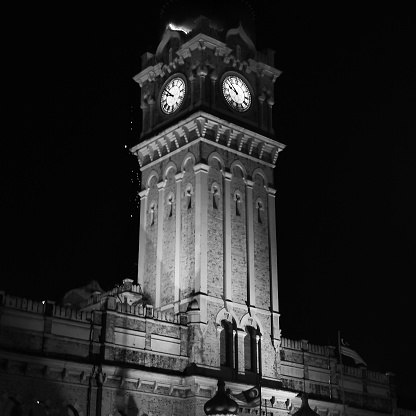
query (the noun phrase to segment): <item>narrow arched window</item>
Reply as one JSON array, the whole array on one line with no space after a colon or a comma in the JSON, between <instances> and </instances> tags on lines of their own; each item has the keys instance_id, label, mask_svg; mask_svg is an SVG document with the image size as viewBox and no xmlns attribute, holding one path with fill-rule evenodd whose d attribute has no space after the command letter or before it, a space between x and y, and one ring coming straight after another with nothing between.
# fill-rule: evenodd
<instances>
[{"instance_id":1,"label":"narrow arched window","mask_svg":"<svg viewBox=\"0 0 416 416\"><path fill-rule=\"evenodd\" d=\"M218 201L217 203L218 195L218 188L214 186L213 189L213 209L218 209Z\"/></svg>"},{"instance_id":2,"label":"narrow arched window","mask_svg":"<svg viewBox=\"0 0 416 416\"><path fill-rule=\"evenodd\" d=\"M173 194L170 194L168 197L168 207L167 205L168 213L168 218L171 218L173 215L173 205L174 199Z\"/></svg>"},{"instance_id":3,"label":"narrow arched window","mask_svg":"<svg viewBox=\"0 0 416 416\"><path fill-rule=\"evenodd\" d=\"M3 396L3 404L0 408L1 414L5 416L21 416L22 414L22 407L18 401L13 397L5 398Z\"/></svg>"},{"instance_id":4,"label":"narrow arched window","mask_svg":"<svg viewBox=\"0 0 416 416\"><path fill-rule=\"evenodd\" d=\"M221 324L223 328L220 334L220 364L223 366L231 367L232 365L233 346L232 339L232 326L229 321L223 320Z\"/></svg>"},{"instance_id":5,"label":"narrow arched window","mask_svg":"<svg viewBox=\"0 0 416 416\"><path fill-rule=\"evenodd\" d=\"M211 186L212 200L212 206L214 210L218 210L219 206L220 190L219 185L215 182L213 182Z\"/></svg>"},{"instance_id":6,"label":"narrow arched window","mask_svg":"<svg viewBox=\"0 0 416 416\"><path fill-rule=\"evenodd\" d=\"M245 370L248 371L257 373L258 369L257 364L259 356L260 346L260 339L258 342L256 337L260 336L260 332L258 328L255 328L251 326L246 326L246 332L247 334L244 339L244 354Z\"/></svg>"},{"instance_id":7,"label":"narrow arched window","mask_svg":"<svg viewBox=\"0 0 416 416\"><path fill-rule=\"evenodd\" d=\"M240 208L241 202L241 197L239 193L235 193L235 212L236 216L241 216Z\"/></svg>"},{"instance_id":8,"label":"narrow arched window","mask_svg":"<svg viewBox=\"0 0 416 416\"><path fill-rule=\"evenodd\" d=\"M152 203L149 210L150 214L150 225L154 225L155 223L155 205L156 204Z\"/></svg>"},{"instance_id":9,"label":"narrow arched window","mask_svg":"<svg viewBox=\"0 0 416 416\"><path fill-rule=\"evenodd\" d=\"M237 358L238 360L238 355L237 351L238 341L236 336L237 328L235 320L233 319L232 324L230 321L224 320L220 323L223 328L220 334L220 362L221 366L227 367L233 369L237 369L238 365Z\"/></svg>"},{"instance_id":10,"label":"narrow arched window","mask_svg":"<svg viewBox=\"0 0 416 416\"><path fill-rule=\"evenodd\" d=\"M79 416L79 414L77 410L71 405L66 405L61 411L59 415L60 416Z\"/></svg>"},{"instance_id":11,"label":"narrow arched window","mask_svg":"<svg viewBox=\"0 0 416 416\"><path fill-rule=\"evenodd\" d=\"M263 221L262 220L262 216L263 206L262 201L258 200L260 201L257 201L257 210L258 222L260 225Z\"/></svg>"},{"instance_id":12,"label":"narrow arched window","mask_svg":"<svg viewBox=\"0 0 416 416\"><path fill-rule=\"evenodd\" d=\"M191 209L192 207L192 199L193 189L191 184L188 184L186 188L185 194L186 202L187 209Z\"/></svg>"}]
</instances>

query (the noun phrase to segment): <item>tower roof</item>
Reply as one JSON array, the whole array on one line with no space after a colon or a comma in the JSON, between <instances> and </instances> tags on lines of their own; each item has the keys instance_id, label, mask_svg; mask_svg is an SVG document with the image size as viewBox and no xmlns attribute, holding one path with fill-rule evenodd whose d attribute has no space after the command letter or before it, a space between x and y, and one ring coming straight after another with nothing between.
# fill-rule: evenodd
<instances>
[{"instance_id":1,"label":"tower roof","mask_svg":"<svg viewBox=\"0 0 416 416\"><path fill-rule=\"evenodd\" d=\"M213 28L221 31L231 27L236 27L241 23L250 38L255 42L255 16L254 7L251 1L247 0L213 0L209 2L200 2L185 0L167 0L162 3L160 10L160 27L162 34L171 23L177 27L182 27L190 31L193 29L195 20L202 15L208 18Z\"/></svg>"}]
</instances>

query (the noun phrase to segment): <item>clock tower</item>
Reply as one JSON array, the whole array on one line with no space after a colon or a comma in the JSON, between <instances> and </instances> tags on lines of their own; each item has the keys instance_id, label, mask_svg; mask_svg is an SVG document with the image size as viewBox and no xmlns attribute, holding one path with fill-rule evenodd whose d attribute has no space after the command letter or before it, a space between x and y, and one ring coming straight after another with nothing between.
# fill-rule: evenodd
<instances>
[{"instance_id":1,"label":"clock tower","mask_svg":"<svg viewBox=\"0 0 416 416\"><path fill-rule=\"evenodd\" d=\"M280 340L274 175L273 170L284 145L276 140L273 124L274 85L281 72L274 67L273 50L257 51L254 41L254 11L249 2L236 0L203 6L181 1L168 1L161 9L161 40L155 52L143 54L142 69L133 79L141 86L142 131L131 151L137 157L142 173L141 189L138 282L155 311L187 316L188 334L189 372L249 383L256 383L260 376L271 383L280 383Z\"/></svg>"}]
</instances>

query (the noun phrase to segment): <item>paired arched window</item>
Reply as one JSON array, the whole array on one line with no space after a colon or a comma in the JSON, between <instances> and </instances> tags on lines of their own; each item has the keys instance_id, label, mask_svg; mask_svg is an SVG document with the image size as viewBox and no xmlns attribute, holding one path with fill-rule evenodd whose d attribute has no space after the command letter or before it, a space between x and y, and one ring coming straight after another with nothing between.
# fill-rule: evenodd
<instances>
[{"instance_id":1,"label":"paired arched window","mask_svg":"<svg viewBox=\"0 0 416 416\"><path fill-rule=\"evenodd\" d=\"M259 327L255 328L251 326L246 326L246 335L244 339L244 354L245 370L256 373L259 371L258 367L258 363L260 363L260 353L261 349L260 340L260 332Z\"/></svg>"},{"instance_id":2,"label":"paired arched window","mask_svg":"<svg viewBox=\"0 0 416 416\"><path fill-rule=\"evenodd\" d=\"M234 357L237 357L237 342L234 338L234 332L237 329L235 321L231 322L224 319L221 323L223 329L220 334L220 365L225 367L232 368L237 368L236 363L234 363Z\"/></svg>"}]
</instances>

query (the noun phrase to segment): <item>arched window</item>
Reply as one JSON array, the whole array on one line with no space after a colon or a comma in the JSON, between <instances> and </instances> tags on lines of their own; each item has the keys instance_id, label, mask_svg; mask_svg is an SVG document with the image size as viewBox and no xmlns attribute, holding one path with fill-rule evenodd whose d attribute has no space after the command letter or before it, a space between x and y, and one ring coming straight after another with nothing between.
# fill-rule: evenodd
<instances>
[{"instance_id":1,"label":"arched window","mask_svg":"<svg viewBox=\"0 0 416 416\"><path fill-rule=\"evenodd\" d=\"M213 183L212 186L212 192L211 190L213 197L213 209L218 209L219 192L219 188L217 184L215 183Z\"/></svg>"},{"instance_id":2,"label":"arched window","mask_svg":"<svg viewBox=\"0 0 416 416\"><path fill-rule=\"evenodd\" d=\"M28 416L45 416L47 415L46 410L43 403L37 401L31 408L28 413Z\"/></svg>"},{"instance_id":3,"label":"arched window","mask_svg":"<svg viewBox=\"0 0 416 416\"><path fill-rule=\"evenodd\" d=\"M260 349L261 351L260 338L257 342L257 337L260 336L260 332L259 327L255 328L251 326L247 326L246 329L247 334L244 339L244 352L245 370L256 373L258 372L257 364L258 360L260 363Z\"/></svg>"},{"instance_id":4,"label":"arched window","mask_svg":"<svg viewBox=\"0 0 416 416\"><path fill-rule=\"evenodd\" d=\"M234 338L234 332L236 329L236 324L234 319L232 323L224 319L221 323L223 329L220 334L220 362L221 366L232 368L237 368L237 363L233 363L234 356L237 361L237 342Z\"/></svg>"},{"instance_id":5,"label":"arched window","mask_svg":"<svg viewBox=\"0 0 416 416\"><path fill-rule=\"evenodd\" d=\"M70 405L66 405L61 411L59 415L60 416L79 416L79 412L73 407L75 406Z\"/></svg>"},{"instance_id":6,"label":"arched window","mask_svg":"<svg viewBox=\"0 0 416 416\"><path fill-rule=\"evenodd\" d=\"M20 404L15 398L11 397L10 397L3 400L2 401L0 397L0 414L6 416L21 416L22 414L22 408Z\"/></svg>"},{"instance_id":7,"label":"arched window","mask_svg":"<svg viewBox=\"0 0 416 416\"><path fill-rule=\"evenodd\" d=\"M192 200L193 188L191 184L189 183L188 183L185 190L186 205L187 209L191 209L192 207Z\"/></svg>"}]
</instances>

